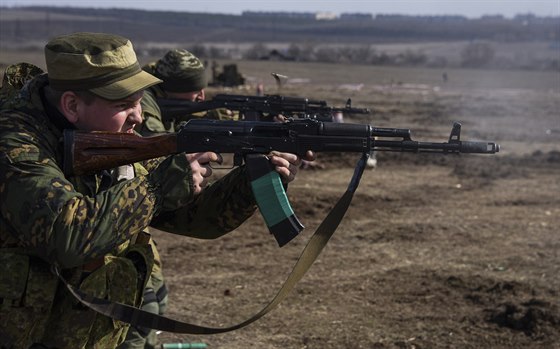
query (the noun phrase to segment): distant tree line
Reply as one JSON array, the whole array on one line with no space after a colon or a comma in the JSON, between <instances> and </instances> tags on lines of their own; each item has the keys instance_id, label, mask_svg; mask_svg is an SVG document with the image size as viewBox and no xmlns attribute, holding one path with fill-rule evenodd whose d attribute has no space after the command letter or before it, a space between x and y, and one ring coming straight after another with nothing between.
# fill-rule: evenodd
<instances>
[{"instance_id":1,"label":"distant tree line","mask_svg":"<svg viewBox=\"0 0 560 349\"><path fill-rule=\"evenodd\" d=\"M489 42L472 42L465 44L458 54L457 62L450 62L446 57L430 56L419 50L406 50L402 52L391 54L378 50L369 45L345 46L302 44L292 44L285 50L274 49L265 44L257 43L244 50L230 48L226 49L210 45L195 44L185 47L197 56L204 59L222 59L269 60L307 62L337 63L394 66L409 66L441 68L481 68L504 69L551 70L560 70L560 54L554 58L519 61L512 58L497 57L494 46ZM143 54L156 57L164 54L169 48L160 47L142 50Z\"/></svg>"},{"instance_id":2,"label":"distant tree line","mask_svg":"<svg viewBox=\"0 0 560 349\"><path fill-rule=\"evenodd\" d=\"M371 43L392 41L477 40L512 41L560 41L560 17L538 17L530 14L517 16L511 19L498 16L488 16L472 19L459 16L422 16L378 15L373 18L366 16L350 15L333 20L319 20L303 16L257 15L234 15L165 11L149 11L126 9L117 9L46 7L36 7L0 8L3 14L0 31L4 42L39 39L78 30L109 31L123 34L135 40L159 42L191 42L198 38L206 42L291 42L299 44L306 42L337 43Z\"/></svg>"},{"instance_id":3,"label":"distant tree line","mask_svg":"<svg viewBox=\"0 0 560 349\"><path fill-rule=\"evenodd\" d=\"M547 42L560 53L560 17L538 17L530 14L517 16L511 19L500 16L485 16L474 20L459 16L422 16L378 15L374 17L353 14L333 20L317 20L308 16L278 15L273 13L257 14L249 12L244 15L229 15L168 11L149 11L125 9L94 9L34 6L13 8L1 7L2 15L0 19L0 48L10 46L35 48L53 36L78 31L92 31L116 33L128 37L147 54L156 56L170 47L187 47L200 57L208 59L269 59L299 61L385 65L446 67L450 66L539 69L560 69L559 57L543 59L531 58L522 62L498 56L493 43L504 42ZM387 43L417 43L434 42L466 42L457 60L450 62L448 58L429 55L420 50L407 50L392 54L376 49L376 45ZM276 48L278 43L292 43L283 50ZM230 43L230 48L224 48L223 43ZM246 42L253 46L241 49L237 47L246 47Z\"/></svg>"}]
</instances>

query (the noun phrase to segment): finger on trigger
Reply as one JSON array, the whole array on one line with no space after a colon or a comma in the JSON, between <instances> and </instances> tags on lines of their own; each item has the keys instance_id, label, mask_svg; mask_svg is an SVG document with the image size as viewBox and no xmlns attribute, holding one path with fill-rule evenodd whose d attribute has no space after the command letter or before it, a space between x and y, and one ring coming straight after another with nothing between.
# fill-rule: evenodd
<instances>
[{"instance_id":1,"label":"finger on trigger","mask_svg":"<svg viewBox=\"0 0 560 349\"><path fill-rule=\"evenodd\" d=\"M198 162L205 165L211 162L215 162L218 158L216 154L217 153L209 152L203 152L205 153L201 153L199 159L198 157Z\"/></svg>"},{"instance_id":2,"label":"finger on trigger","mask_svg":"<svg viewBox=\"0 0 560 349\"><path fill-rule=\"evenodd\" d=\"M224 164L223 163L223 156L219 153L215 153L217 156L217 160L216 162L220 165Z\"/></svg>"}]
</instances>

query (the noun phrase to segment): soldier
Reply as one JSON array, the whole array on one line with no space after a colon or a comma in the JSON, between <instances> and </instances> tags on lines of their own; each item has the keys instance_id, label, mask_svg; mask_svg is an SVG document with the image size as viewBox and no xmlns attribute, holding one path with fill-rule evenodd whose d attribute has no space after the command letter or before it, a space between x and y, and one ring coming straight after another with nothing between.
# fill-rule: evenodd
<instances>
[{"instance_id":1,"label":"soldier","mask_svg":"<svg viewBox=\"0 0 560 349\"><path fill-rule=\"evenodd\" d=\"M202 62L190 52L182 49L175 49L166 53L162 58L143 67L145 71L161 79L162 83L151 87L145 91L142 103L144 121L138 128L138 132L145 136L169 132L175 132L180 123L195 117L201 117L215 119L233 119L235 115L230 111L222 108L193 114L187 114L182 117L174 119L162 117L161 111L157 103L157 98L175 99L196 102L205 100L207 83L206 71Z\"/></svg>"},{"instance_id":2,"label":"soldier","mask_svg":"<svg viewBox=\"0 0 560 349\"><path fill-rule=\"evenodd\" d=\"M87 294L139 307L152 270L155 247L144 231L148 225L176 234L202 238L216 238L234 229L255 212L255 201L243 167L237 168L206 189L207 178L211 173L208 163L218 158L216 153L205 153L194 159L181 154L89 175L67 176L62 172L63 148L61 142L63 129L76 129L90 131L132 132L141 121L141 102L143 90L161 81L141 69L129 39L114 35L97 33L76 33L54 38L44 47L48 73L32 78L0 114L0 262L5 270L0 277L0 347L16 348L114 348L125 340L129 325L109 318L81 305L63 285L64 280ZM293 181L301 159L294 154L273 153L269 158L285 182ZM53 271L60 270L59 278Z\"/></svg>"}]
</instances>

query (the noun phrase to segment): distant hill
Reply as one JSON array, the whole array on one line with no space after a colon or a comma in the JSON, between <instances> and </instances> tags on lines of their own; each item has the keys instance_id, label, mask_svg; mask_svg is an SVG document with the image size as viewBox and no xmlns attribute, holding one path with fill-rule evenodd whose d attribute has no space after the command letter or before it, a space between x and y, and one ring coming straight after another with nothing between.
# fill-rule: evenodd
<instances>
[{"instance_id":1,"label":"distant hill","mask_svg":"<svg viewBox=\"0 0 560 349\"><path fill-rule=\"evenodd\" d=\"M113 9L50 7L0 7L0 51L20 51L39 52L51 37L78 31L108 32L122 35L131 39L139 55L144 58L160 56L171 47L182 47L205 59L221 59L274 60L404 66L453 67L516 69L560 70L560 17L538 17L531 15L519 15L512 19L496 16L487 16L475 19L458 16L421 16L344 14L339 17L320 17L313 13L285 13L245 12L241 15L232 15L162 11L147 11L117 8ZM4 63L10 61L4 52Z\"/></svg>"},{"instance_id":2,"label":"distant hill","mask_svg":"<svg viewBox=\"0 0 560 349\"><path fill-rule=\"evenodd\" d=\"M2 44L43 41L53 36L74 31L100 31L118 33L138 42L210 43L219 42L239 43L243 42L324 43L355 44L388 42L482 40L509 42L516 41L558 41L560 37L560 17L544 18L528 15L522 15L509 19L498 16L490 16L473 19L457 16L416 16L382 15L374 17L363 15L348 15L329 20L320 20L310 16L295 16L289 13L270 13L248 12L238 15L231 15L162 11L149 11L125 9L95 9L52 7L20 7L12 8L2 7L0 11L0 32Z\"/></svg>"}]
</instances>

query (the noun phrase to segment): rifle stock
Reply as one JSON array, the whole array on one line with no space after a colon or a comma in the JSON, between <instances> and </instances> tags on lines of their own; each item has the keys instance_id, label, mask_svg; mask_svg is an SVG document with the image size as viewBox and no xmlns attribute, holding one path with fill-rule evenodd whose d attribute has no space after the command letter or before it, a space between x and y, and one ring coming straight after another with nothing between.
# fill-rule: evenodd
<instances>
[{"instance_id":1,"label":"rifle stock","mask_svg":"<svg viewBox=\"0 0 560 349\"><path fill-rule=\"evenodd\" d=\"M158 157L174 154L177 150L177 134L168 134L149 137L142 137L132 133L93 132L70 130L64 130L64 157L63 170L66 175L81 175L95 172Z\"/></svg>"}]
</instances>

